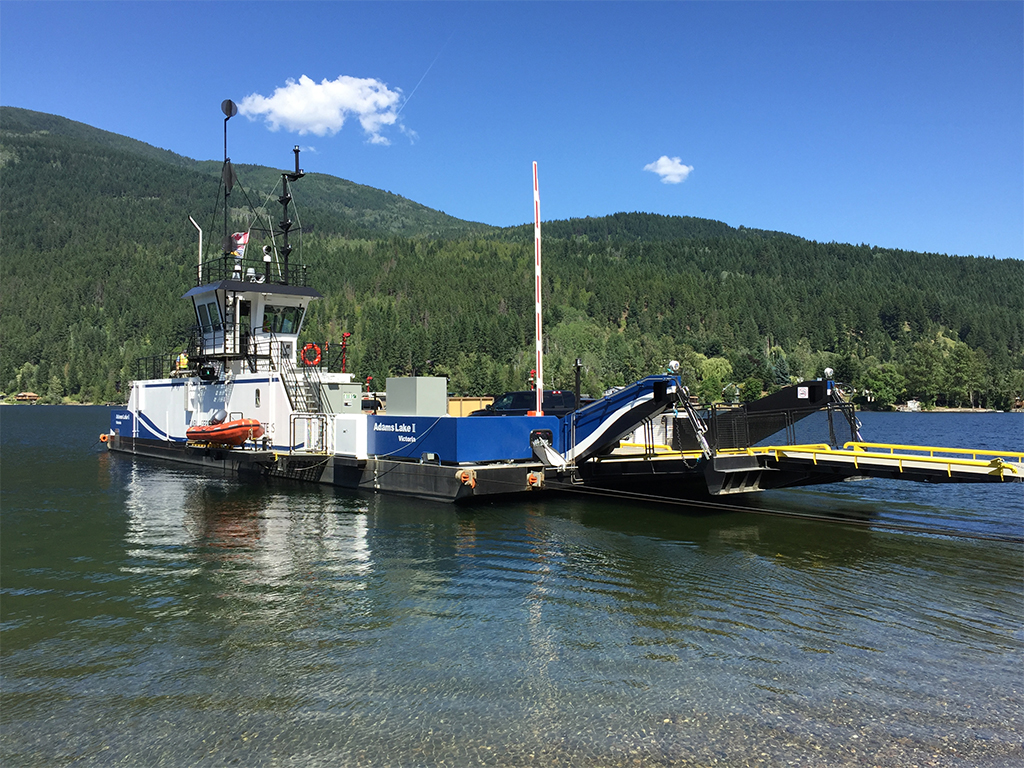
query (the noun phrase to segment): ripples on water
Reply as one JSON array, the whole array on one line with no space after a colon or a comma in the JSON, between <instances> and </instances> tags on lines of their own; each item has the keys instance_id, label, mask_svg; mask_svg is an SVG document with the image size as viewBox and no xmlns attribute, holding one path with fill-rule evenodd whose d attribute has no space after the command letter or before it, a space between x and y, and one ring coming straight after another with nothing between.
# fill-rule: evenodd
<instances>
[{"instance_id":1,"label":"ripples on water","mask_svg":"<svg viewBox=\"0 0 1024 768\"><path fill-rule=\"evenodd\" d=\"M752 514L668 510L577 498L458 507L287 484L246 483L163 464L108 456L90 445L98 428L78 408L79 432L58 448L13 429L6 410L3 430L2 637L0 762L6 765L223 765L890 765L1000 766L1022 762L1022 562L1019 544L917 535ZM986 489L985 504L908 496L888 508L878 485L845 484L837 489L779 493L764 502L817 510L845 505L900 520L915 502L962 523L966 507L982 528L1019 530L1021 486Z\"/></svg>"}]
</instances>

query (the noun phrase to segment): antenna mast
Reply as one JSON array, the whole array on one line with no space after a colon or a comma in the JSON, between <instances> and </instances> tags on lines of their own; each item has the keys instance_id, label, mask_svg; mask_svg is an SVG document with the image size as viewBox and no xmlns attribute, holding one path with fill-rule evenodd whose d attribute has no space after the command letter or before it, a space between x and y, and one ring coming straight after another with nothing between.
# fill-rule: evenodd
<instances>
[{"instance_id":1,"label":"antenna mast","mask_svg":"<svg viewBox=\"0 0 1024 768\"><path fill-rule=\"evenodd\" d=\"M225 116L224 123L224 163L222 171L222 180L224 184L224 225L222 247L222 252L226 257L233 249L229 234L229 210L228 199L235 182L235 175L227 153L227 125L229 119L238 113L238 107L232 100L228 99L222 102L221 107L222 111Z\"/></svg>"}]
</instances>

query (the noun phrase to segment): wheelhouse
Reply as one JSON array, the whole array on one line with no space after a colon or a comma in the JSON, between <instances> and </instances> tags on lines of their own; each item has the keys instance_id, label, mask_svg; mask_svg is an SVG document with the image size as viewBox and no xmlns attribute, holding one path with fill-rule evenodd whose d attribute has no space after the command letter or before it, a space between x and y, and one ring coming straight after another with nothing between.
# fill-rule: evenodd
<instances>
[{"instance_id":1,"label":"wheelhouse","mask_svg":"<svg viewBox=\"0 0 1024 768\"><path fill-rule=\"evenodd\" d=\"M299 286L224 280L192 288L184 297L192 300L196 321L193 332L190 355L197 364L205 361L222 363L225 370L242 370L247 365L252 373L262 369L279 370L285 365L294 365L298 339L309 302L322 296L316 289Z\"/></svg>"}]
</instances>

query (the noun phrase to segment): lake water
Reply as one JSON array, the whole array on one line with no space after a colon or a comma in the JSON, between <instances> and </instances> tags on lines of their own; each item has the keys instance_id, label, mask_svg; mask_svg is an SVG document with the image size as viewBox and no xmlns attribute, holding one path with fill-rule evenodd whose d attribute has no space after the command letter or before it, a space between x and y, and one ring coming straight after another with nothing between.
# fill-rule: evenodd
<instances>
[{"instance_id":1,"label":"lake water","mask_svg":"<svg viewBox=\"0 0 1024 768\"><path fill-rule=\"evenodd\" d=\"M656 507L575 497L457 507L294 484L247 482L163 463L108 455L96 438L109 424L107 408L3 407L0 506L0 764L10 766L97 765L152 766L661 766L1006 766L1024 763L1024 485L931 485L872 480L762 495L750 512ZM1024 414L863 414L865 440L1022 449ZM837 514L848 524L765 514L770 510ZM958 536L900 530L931 525Z\"/></svg>"}]
</instances>

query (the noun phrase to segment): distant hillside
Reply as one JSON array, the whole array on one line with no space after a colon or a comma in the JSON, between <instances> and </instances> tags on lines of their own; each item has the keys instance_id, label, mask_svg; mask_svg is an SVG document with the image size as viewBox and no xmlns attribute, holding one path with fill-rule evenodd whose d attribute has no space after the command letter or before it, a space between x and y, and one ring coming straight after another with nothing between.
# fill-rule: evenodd
<instances>
[{"instance_id":1,"label":"distant hillside","mask_svg":"<svg viewBox=\"0 0 1024 768\"><path fill-rule=\"evenodd\" d=\"M739 389L745 397L833 367L837 377L881 403L912 397L935 403L1009 407L1024 394L1024 261L947 256L807 240L792 234L730 226L717 220L619 212L610 216L544 222L545 371L552 386L570 386L575 359L582 359L584 389L592 394L662 369L670 358L682 361L685 383L709 401ZM0 387L11 393L30 388L50 400L99 401L121 398L140 358L179 350L195 316L181 297L194 283L196 235L186 216L195 214L208 234L221 231L213 216L222 163L196 160L55 116L5 107L0 109ZM311 173L296 185L292 218L301 225L295 257L325 298L311 305L302 341L333 342L349 332L348 369L381 382L389 375L430 372L448 376L453 393L488 394L525 387L533 361L533 225L502 229L456 219L396 195L323 174ZM232 227L246 227L245 199L260 205L281 180L278 169L238 165L239 184L231 199Z\"/></svg>"},{"instance_id":2,"label":"distant hillside","mask_svg":"<svg viewBox=\"0 0 1024 768\"><path fill-rule=\"evenodd\" d=\"M0 139L4 144L17 145L17 136L45 135L57 136L143 157L150 160L185 167L195 167L197 162L167 150L157 148L143 142L54 115L12 107L0 107Z\"/></svg>"},{"instance_id":3,"label":"distant hillside","mask_svg":"<svg viewBox=\"0 0 1024 768\"><path fill-rule=\"evenodd\" d=\"M201 176L217 178L223 165L218 161L198 161L125 137L57 116L11 107L0 107L0 166L16 174L22 153L46 146L50 162L66 167L74 166L73 155L104 156L103 164L116 173L118 167L132 166L132 176L141 181L147 176L161 179L162 198L180 200L179 195L209 188L209 182L180 176L175 186L164 171L167 166L193 171ZM302 213L318 223L324 234L344 234L356 236L426 236L445 237L492 231L493 227L461 220L391 193L323 174L311 173L303 180ZM278 183L281 169L238 164L240 183L254 192L257 202ZM91 187L90 170L99 181L100 168L81 167L76 178L86 189ZM167 209L165 216L183 219L185 208ZM208 208L208 204L187 210L196 214ZM110 213L120 214L115 203Z\"/></svg>"},{"instance_id":4,"label":"distant hillside","mask_svg":"<svg viewBox=\"0 0 1024 768\"><path fill-rule=\"evenodd\" d=\"M325 174L308 172L301 182L300 216L309 211L332 222L345 222L346 226L335 225L334 233L353 232L354 226L367 237L398 235L406 237L456 237L489 233L497 229L488 225L461 220L392 193ZM279 183L281 170L245 164L235 164L240 179L247 187L264 191L272 189ZM203 170L216 178L221 170L222 162L207 161L199 164Z\"/></svg>"},{"instance_id":5,"label":"distant hillside","mask_svg":"<svg viewBox=\"0 0 1024 768\"><path fill-rule=\"evenodd\" d=\"M615 214L599 217L576 218L543 222L542 233L545 238L572 239L594 242L615 241L619 242L719 238L781 237L796 240L800 239L786 233L751 229L742 226L735 228L721 221L685 216L671 216L639 212L629 213L621 212ZM511 240L533 241L533 224L503 228L500 235Z\"/></svg>"}]
</instances>

